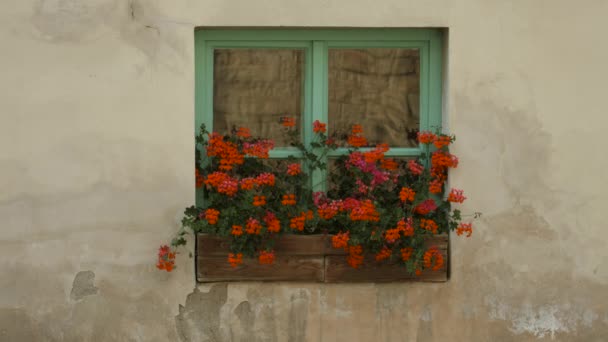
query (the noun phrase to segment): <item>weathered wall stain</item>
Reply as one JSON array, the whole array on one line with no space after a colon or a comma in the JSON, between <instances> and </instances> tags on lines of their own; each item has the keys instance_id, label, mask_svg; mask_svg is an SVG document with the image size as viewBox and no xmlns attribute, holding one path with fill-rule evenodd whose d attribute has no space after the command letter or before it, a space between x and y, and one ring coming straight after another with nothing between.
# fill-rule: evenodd
<instances>
[{"instance_id":1,"label":"weathered wall stain","mask_svg":"<svg viewBox=\"0 0 608 342\"><path fill-rule=\"evenodd\" d=\"M70 296L73 300L79 300L84 297L94 295L98 293L98 288L94 284L95 274L91 271L80 271L75 276L71 291Z\"/></svg>"},{"instance_id":2,"label":"weathered wall stain","mask_svg":"<svg viewBox=\"0 0 608 342\"><path fill-rule=\"evenodd\" d=\"M220 329L220 310L227 300L227 284L220 284L214 285L206 293L202 292L197 288L187 296L185 305L179 307L179 313L175 318L176 325L179 336L182 341L220 342L225 340L222 336Z\"/></svg>"},{"instance_id":3,"label":"weathered wall stain","mask_svg":"<svg viewBox=\"0 0 608 342\"><path fill-rule=\"evenodd\" d=\"M288 335L288 342L302 342L306 341L306 335L307 320L309 308L309 303L310 299L309 294L304 290L302 289L296 293L291 295L290 300Z\"/></svg>"},{"instance_id":4,"label":"weathered wall stain","mask_svg":"<svg viewBox=\"0 0 608 342\"><path fill-rule=\"evenodd\" d=\"M240 325L238 328L231 326L231 333L233 341L247 342L253 338L253 327L255 320L255 314L252 309L249 301L242 301L234 310L234 314L238 317Z\"/></svg>"}]
</instances>

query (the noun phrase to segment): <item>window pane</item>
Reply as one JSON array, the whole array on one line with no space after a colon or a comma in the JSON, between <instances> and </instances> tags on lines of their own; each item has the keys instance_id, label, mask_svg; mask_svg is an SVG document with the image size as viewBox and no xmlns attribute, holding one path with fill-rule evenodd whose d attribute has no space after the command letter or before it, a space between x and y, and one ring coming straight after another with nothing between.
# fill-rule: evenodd
<instances>
[{"instance_id":1,"label":"window pane","mask_svg":"<svg viewBox=\"0 0 608 342\"><path fill-rule=\"evenodd\" d=\"M420 58L418 49L396 48L367 48L365 49L329 49L329 124L330 134L334 135L343 146L346 142L345 138L353 124L359 124L363 126L364 133L370 145L385 143L395 147L413 147L417 144L407 137L419 129Z\"/></svg>"},{"instance_id":2,"label":"window pane","mask_svg":"<svg viewBox=\"0 0 608 342\"><path fill-rule=\"evenodd\" d=\"M214 54L214 86L213 107L214 113L213 130L222 133L227 133L234 127L249 127L252 135L275 140L275 146L288 146L280 123L281 117L292 117L296 119L297 129L301 129L300 120L303 110L304 51L288 49L215 49Z\"/></svg>"}]
</instances>

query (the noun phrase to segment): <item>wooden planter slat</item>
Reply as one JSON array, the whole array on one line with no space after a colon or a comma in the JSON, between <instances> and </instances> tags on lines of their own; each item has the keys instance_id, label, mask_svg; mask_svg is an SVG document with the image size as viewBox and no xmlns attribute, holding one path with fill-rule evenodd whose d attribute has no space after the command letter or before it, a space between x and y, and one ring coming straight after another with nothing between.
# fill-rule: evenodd
<instances>
[{"instance_id":1,"label":"wooden planter slat","mask_svg":"<svg viewBox=\"0 0 608 342\"><path fill-rule=\"evenodd\" d=\"M263 265L259 264L258 260L250 259L244 259L242 264L234 268L229 264L226 257L198 257L197 278L199 282L242 281L297 281L322 282L324 278L324 257L320 256L277 256L273 265Z\"/></svg>"},{"instance_id":2,"label":"wooden planter slat","mask_svg":"<svg viewBox=\"0 0 608 342\"><path fill-rule=\"evenodd\" d=\"M360 268L354 269L347 264L344 250L331 248L331 235L284 235L277 240L274 246L276 257L274 264L270 265L260 265L256 259L244 259L243 264L234 268L228 263L227 256L229 252L229 240L205 234L198 234L197 239L197 281L202 282L239 281L297 281L334 283L343 282L376 282L409 281L443 282L447 280L447 273L449 240L447 234L430 237L427 242L426 246L437 246L444 257L444 266L438 271L426 270L419 276L413 276L408 274L405 267L397 262L376 262L371 255Z\"/></svg>"},{"instance_id":3,"label":"wooden planter slat","mask_svg":"<svg viewBox=\"0 0 608 342\"><path fill-rule=\"evenodd\" d=\"M332 253L331 240L331 236L318 234L320 235L284 235L275 243L274 248L275 255L279 256L281 255L320 256ZM227 256L229 249L230 240L215 236L199 234L197 248L199 256Z\"/></svg>"}]
</instances>

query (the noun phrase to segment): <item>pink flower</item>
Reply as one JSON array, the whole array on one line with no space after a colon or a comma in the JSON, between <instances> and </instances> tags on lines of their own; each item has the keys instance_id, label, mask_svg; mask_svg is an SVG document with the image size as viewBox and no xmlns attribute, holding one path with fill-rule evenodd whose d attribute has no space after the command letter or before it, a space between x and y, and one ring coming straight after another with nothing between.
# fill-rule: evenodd
<instances>
[{"instance_id":1,"label":"pink flower","mask_svg":"<svg viewBox=\"0 0 608 342\"><path fill-rule=\"evenodd\" d=\"M411 173L415 175L419 175L423 173L424 167L416 161L414 160L409 160L407 166Z\"/></svg>"},{"instance_id":2,"label":"pink flower","mask_svg":"<svg viewBox=\"0 0 608 342\"><path fill-rule=\"evenodd\" d=\"M426 215L438 208L434 200L430 199L427 199L418 205L415 209L415 210L418 214L425 215Z\"/></svg>"}]
</instances>

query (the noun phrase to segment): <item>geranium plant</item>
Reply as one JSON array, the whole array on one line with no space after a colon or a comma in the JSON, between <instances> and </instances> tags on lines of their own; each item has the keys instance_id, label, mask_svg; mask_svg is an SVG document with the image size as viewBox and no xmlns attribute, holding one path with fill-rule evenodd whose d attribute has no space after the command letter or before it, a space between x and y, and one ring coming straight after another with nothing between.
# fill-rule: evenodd
<instances>
[{"instance_id":1,"label":"geranium plant","mask_svg":"<svg viewBox=\"0 0 608 342\"><path fill-rule=\"evenodd\" d=\"M211 234L230 239L230 249L226 261L235 267L242 263L244 258L257 258L261 264L273 264L275 257L273 250L274 243L280 234L332 234L332 246L346 250L348 264L357 269L364 261L364 255L372 254L377 262L396 259L405 266L409 272L419 274L422 269L440 269L445 261L436 246L426 247L425 242L431 236L455 230L458 235L472 236L472 223L463 221L460 211L451 205L465 201L462 189L446 189L448 169L458 167L458 159L448 151L455 138L438 132L419 132L417 138L424 151L419 157L407 160L387 158L388 145L380 144L369 148L362 126L354 124L347 140L349 147L348 153L334 160L328 171L327 192L313 192L310 176L316 170L326 170L326 154L337 147L335 136L326 136L326 125L318 121L313 124L314 139L308 146L298 142L295 118L283 118L282 128L298 152L284 160L268 159L274 143L266 139L252 136L247 128L234 128L230 134L209 133L203 125L196 139L196 186L203 191L203 207L192 206L186 209L182 228L171 244L175 248L186 243L184 235L190 232ZM163 245L159 251L158 268L172 271L175 254Z\"/></svg>"}]
</instances>

